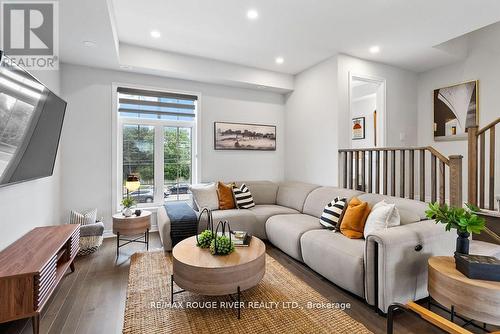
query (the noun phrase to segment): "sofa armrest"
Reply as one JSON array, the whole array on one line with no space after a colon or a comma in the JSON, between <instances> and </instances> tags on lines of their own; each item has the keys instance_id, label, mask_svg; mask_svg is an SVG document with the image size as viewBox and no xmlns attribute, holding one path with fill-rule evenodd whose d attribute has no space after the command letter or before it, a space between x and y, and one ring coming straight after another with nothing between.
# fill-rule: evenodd
<instances>
[{"instance_id":1,"label":"sofa armrest","mask_svg":"<svg viewBox=\"0 0 500 334\"><path fill-rule=\"evenodd\" d=\"M172 241L170 231L171 233L171 222L169 217L166 211L164 206L161 206L157 212L157 223L161 242L165 251L172 251Z\"/></svg>"},{"instance_id":2,"label":"sofa armrest","mask_svg":"<svg viewBox=\"0 0 500 334\"><path fill-rule=\"evenodd\" d=\"M418 300L428 296L427 281L428 258L432 256L452 256L454 252L456 235L451 232L445 232L444 225L435 224L434 220L426 220L411 224L399 226L375 232L367 237L365 248L365 298L370 305L376 305L382 312L387 312L389 305L395 302L404 303L410 300Z\"/></svg>"},{"instance_id":3,"label":"sofa armrest","mask_svg":"<svg viewBox=\"0 0 500 334\"><path fill-rule=\"evenodd\" d=\"M102 236L104 232L104 224L101 222L97 222L95 223L83 225L80 226L80 237L98 236Z\"/></svg>"},{"instance_id":4,"label":"sofa armrest","mask_svg":"<svg viewBox=\"0 0 500 334\"><path fill-rule=\"evenodd\" d=\"M157 216L157 224L159 232L161 242L165 251L171 251L173 247L172 248L171 227L171 221L164 206L158 207ZM196 209L195 212L196 216L199 217L200 213Z\"/></svg>"}]
</instances>

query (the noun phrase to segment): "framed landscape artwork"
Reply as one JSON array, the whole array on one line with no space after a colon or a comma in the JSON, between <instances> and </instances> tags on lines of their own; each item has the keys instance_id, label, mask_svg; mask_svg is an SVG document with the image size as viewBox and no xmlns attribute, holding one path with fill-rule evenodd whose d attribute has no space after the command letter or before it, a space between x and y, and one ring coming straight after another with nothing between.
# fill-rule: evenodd
<instances>
[{"instance_id":1,"label":"framed landscape artwork","mask_svg":"<svg viewBox=\"0 0 500 334\"><path fill-rule=\"evenodd\" d=\"M478 81L476 80L442 88L435 89L433 93L434 119L434 138L436 141L449 140L463 140L467 138L467 128L471 126L478 125L479 117Z\"/></svg>"},{"instance_id":2,"label":"framed landscape artwork","mask_svg":"<svg viewBox=\"0 0 500 334\"><path fill-rule=\"evenodd\" d=\"M271 151L276 150L276 126L270 125L248 124L240 123L214 122L214 148L217 150L248 150Z\"/></svg>"},{"instance_id":3,"label":"framed landscape artwork","mask_svg":"<svg viewBox=\"0 0 500 334\"><path fill-rule=\"evenodd\" d=\"M352 138L353 140L364 139L365 137L365 117L360 117L356 118L352 118Z\"/></svg>"}]
</instances>

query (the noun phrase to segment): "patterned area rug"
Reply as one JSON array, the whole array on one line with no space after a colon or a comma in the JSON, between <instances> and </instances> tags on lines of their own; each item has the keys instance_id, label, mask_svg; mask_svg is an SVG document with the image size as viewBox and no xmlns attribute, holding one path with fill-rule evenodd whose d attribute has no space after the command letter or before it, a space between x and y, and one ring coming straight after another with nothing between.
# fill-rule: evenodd
<instances>
[{"instance_id":1,"label":"patterned area rug","mask_svg":"<svg viewBox=\"0 0 500 334\"><path fill-rule=\"evenodd\" d=\"M266 255L266 274L259 285L242 293L242 302L244 302L240 320L237 319L237 312L228 296L218 297L207 297L187 292L175 295L175 304L170 304L170 288L171 256L160 251L138 253L134 254L131 259L123 332L132 334L155 333L257 333L371 333L366 327L353 319L344 312L341 305L331 303L273 259ZM174 285L174 290L180 289Z\"/></svg>"}]
</instances>

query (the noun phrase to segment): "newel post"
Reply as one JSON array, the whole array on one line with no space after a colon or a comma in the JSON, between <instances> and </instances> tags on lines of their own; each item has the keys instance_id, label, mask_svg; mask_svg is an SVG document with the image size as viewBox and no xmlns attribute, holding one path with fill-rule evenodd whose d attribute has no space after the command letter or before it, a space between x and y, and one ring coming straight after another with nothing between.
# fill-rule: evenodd
<instances>
[{"instance_id":1,"label":"newel post","mask_svg":"<svg viewBox=\"0 0 500 334\"><path fill-rule=\"evenodd\" d=\"M478 146L477 139L478 125L467 128L468 134L468 175L467 179L468 185L468 203L472 204L477 205L477 189L478 167L477 160Z\"/></svg>"},{"instance_id":2,"label":"newel post","mask_svg":"<svg viewBox=\"0 0 500 334\"><path fill-rule=\"evenodd\" d=\"M459 155L453 155L449 157L450 179L449 186L450 202L450 206L457 207L462 207L463 204L462 199L462 162L463 156Z\"/></svg>"}]
</instances>

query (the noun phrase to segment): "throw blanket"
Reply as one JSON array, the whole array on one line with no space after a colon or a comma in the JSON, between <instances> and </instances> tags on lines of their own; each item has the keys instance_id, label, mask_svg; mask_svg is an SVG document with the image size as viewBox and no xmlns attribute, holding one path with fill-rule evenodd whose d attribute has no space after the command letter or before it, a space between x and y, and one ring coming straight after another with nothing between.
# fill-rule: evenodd
<instances>
[{"instance_id":1,"label":"throw blanket","mask_svg":"<svg viewBox=\"0 0 500 334\"><path fill-rule=\"evenodd\" d=\"M197 233L197 228L198 220L197 216L195 212L187 203L183 202L167 202L164 206L171 222L171 231L170 231L172 242L172 247L184 239L192 236Z\"/></svg>"}]
</instances>

